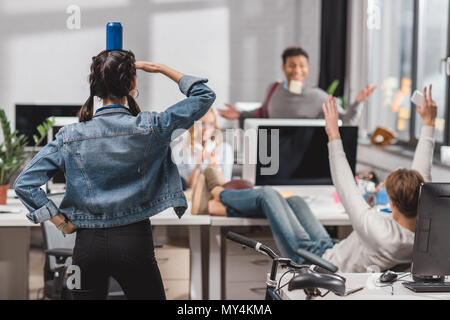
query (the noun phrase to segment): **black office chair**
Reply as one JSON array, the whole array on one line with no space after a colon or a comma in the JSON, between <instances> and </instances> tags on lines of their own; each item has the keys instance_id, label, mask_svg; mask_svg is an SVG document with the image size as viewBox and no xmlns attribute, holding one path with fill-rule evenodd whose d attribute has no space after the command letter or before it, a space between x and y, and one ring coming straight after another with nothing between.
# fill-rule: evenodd
<instances>
[{"instance_id":1,"label":"black office chair","mask_svg":"<svg viewBox=\"0 0 450 320\"><path fill-rule=\"evenodd\" d=\"M48 221L40 224L43 234L45 258L44 271L44 295L42 299L50 299L61 300L72 299L72 295L66 285L65 276L67 268L72 264L73 249L75 245L76 236L76 232L68 235L65 238L52 222ZM114 278L110 277L109 281L108 300L121 300L126 298L124 293L119 283ZM48 196L58 207L65 194L55 194ZM162 243L154 242L154 248L159 248L164 247Z\"/></svg>"},{"instance_id":2,"label":"black office chair","mask_svg":"<svg viewBox=\"0 0 450 320\"><path fill-rule=\"evenodd\" d=\"M48 299L61 300L71 299L70 291L66 285L65 276L67 268L72 264L72 259L74 244L75 246L76 233L71 234L64 237L60 231L49 220L41 224L41 228L43 233L45 258L44 273L44 295L43 299L48 298ZM109 281L108 300L121 299L125 299L125 295L117 281L111 277Z\"/></svg>"},{"instance_id":3,"label":"black office chair","mask_svg":"<svg viewBox=\"0 0 450 320\"><path fill-rule=\"evenodd\" d=\"M41 223L41 229L43 234L45 258L44 271L44 295L42 299L46 299L63 300L72 298L70 291L66 285L65 276L67 268L72 264L73 249L75 245L76 233L70 234L65 237L63 235L52 222L48 221ZM109 283L109 287L107 299L111 300L116 299L124 299L125 295L117 281L111 277ZM48 196L58 207L65 194L56 194Z\"/></svg>"}]
</instances>

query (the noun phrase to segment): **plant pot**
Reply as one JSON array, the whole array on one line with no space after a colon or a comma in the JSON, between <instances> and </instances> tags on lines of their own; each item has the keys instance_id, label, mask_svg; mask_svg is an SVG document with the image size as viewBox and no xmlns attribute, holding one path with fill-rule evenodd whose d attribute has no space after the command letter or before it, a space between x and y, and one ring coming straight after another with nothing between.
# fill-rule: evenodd
<instances>
[{"instance_id":1,"label":"plant pot","mask_svg":"<svg viewBox=\"0 0 450 320\"><path fill-rule=\"evenodd\" d=\"M0 205L6 205L7 201L7 193L9 186L9 184L5 185L1 185L0 188Z\"/></svg>"}]
</instances>

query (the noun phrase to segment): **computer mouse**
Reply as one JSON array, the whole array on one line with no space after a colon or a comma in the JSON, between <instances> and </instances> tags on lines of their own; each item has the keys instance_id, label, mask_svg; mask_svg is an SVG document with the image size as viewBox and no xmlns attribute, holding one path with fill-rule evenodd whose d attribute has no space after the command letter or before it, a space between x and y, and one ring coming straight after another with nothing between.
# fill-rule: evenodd
<instances>
[{"instance_id":1,"label":"computer mouse","mask_svg":"<svg viewBox=\"0 0 450 320\"><path fill-rule=\"evenodd\" d=\"M397 274L395 272L388 270L381 275L379 279L381 283L389 283L394 282L397 278Z\"/></svg>"}]
</instances>

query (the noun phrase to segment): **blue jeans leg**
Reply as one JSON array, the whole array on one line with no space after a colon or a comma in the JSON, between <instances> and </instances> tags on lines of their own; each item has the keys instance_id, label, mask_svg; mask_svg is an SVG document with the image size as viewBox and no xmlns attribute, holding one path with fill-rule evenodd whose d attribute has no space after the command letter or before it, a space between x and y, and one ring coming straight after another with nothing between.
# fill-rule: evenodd
<instances>
[{"instance_id":1,"label":"blue jeans leg","mask_svg":"<svg viewBox=\"0 0 450 320\"><path fill-rule=\"evenodd\" d=\"M220 195L220 200L227 208L227 216L234 217L238 217L257 218L266 217L270 224L276 242L282 254L291 259L298 262L302 262L300 258L295 253L298 248L303 248L314 253L318 251L320 243L311 239L308 233L300 222L287 201L275 190L269 187L258 188L260 189L238 190L224 190Z\"/></svg>"},{"instance_id":2,"label":"blue jeans leg","mask_svg":"<svg viewBox=\"0 0 450 320\"><path fill-rule=\"evenodd\" d=\"M304 199L298 196L293 196L293 197L286 199L292 209L297 218L300 222L312 240L318 240L327 239L331 240L329 235L323 226L314 215L311 210L309 206Z\"/></svg>"}]
</instances>

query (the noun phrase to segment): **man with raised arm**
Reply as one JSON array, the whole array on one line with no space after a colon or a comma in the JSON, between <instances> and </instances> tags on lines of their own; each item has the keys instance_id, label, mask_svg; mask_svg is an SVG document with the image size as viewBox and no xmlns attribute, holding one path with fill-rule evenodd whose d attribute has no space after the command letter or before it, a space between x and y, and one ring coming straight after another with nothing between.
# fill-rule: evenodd
<instances>
[{"instance_id":1,"label":"man with raised arm","mask_svg":"<svg viewBox=\"0 0 450 320\"><path fill-rule=\"evenodd\" d=\"M411 263L412 257L418 201L421 184L426 181L431 181L431 171L434 146L434 131L437 107L432 98L432 86L424 89L425 105L417 107L417 111L424 121L420 139L417 146L413 162L412 169L401 168L394 171L387 177L385 184L393 214L381 213L370 207L363 198L359 191L347 160L340 137L338 125L339 116L336 104L335 98L329 97L323 107L326 123L326 129L329 139L329 160L334 185L345 209L349 216L354 231L343 241L324 252L323 257L338 266L341 272L365 272L370 268L377 267L381 270L386 270L400 264Z\"/></svg>"}]
</instances>

